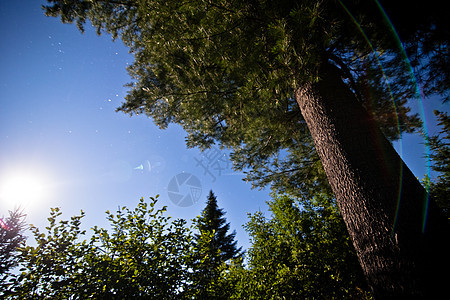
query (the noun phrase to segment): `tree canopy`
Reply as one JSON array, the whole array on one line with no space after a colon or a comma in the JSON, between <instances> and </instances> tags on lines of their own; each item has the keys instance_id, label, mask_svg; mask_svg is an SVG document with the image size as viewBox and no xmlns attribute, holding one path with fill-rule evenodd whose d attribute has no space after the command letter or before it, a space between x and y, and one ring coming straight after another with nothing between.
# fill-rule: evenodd
<instances>
[{"instance_id":1,"label":"tree canopy","mask_svg":"<svg viewBox=\"0 0 450 300\"><path fill-rule=\"evenodd\" d=\"M165 213L165 207L157 209L155 205L157 201L157 197L146 203L142 198L135 209L119 208L116 214L106 211L111 230L94 227L90 239L81 239L87 233L81 229L81 220L84 215L83 211L79 216L74 216L69 220L60 220L61 212L58 208L52 208L46 233L40 231L38 227L30 226L37 245L33 246L27 245L19 249L19 274L11 274L12 284L7 294L12 299L147 299L151 297L161 299L180 299L187 289L190 274L188 264L192 246L192 235L184 219L172 220Z\"/></svg>"},{"instance_id":2,"label":"tree canopy","mask_svg":"<svg viewBox=\"0 0 450 300\"><path fill-rule=\"evenodd\" d=\"M394 38L385 34L391 30L382 17L382 12L375 3L362 1L212 1L206 0L188 1L88 1L76 0L68 1L48 0L52 5L44 7L48 16L60 16L64 23L76 22L80 30L84 31L84 24L89 20L99 33L108 32L115 38L121 38L135 58L135 62L128 70L133 79L126 101L118 110L132 114L146 113L162 129L172 122L181 124L188 134L187 145L208 148L213 142L233 149L233 159L236 169L249 171L248 178L258 187L273 182L281 190L309 191L315 186L326 186L326 180L307 128L293 95L294 91L303 83L319 80L318 66L328 60L339 67L349 87L377 120L386 135L391 139L398 139L400 132L411 132L421 124L416 116L409 115L406 100L416 92L414 80ZM282 160L277 154L281 152L285 154ZM430 19L428 27L434 24Z\"/></svg>"},{"instance_id":3,"label":"tree canopy","mask_svg":"<svg viewBox=\"0 0 450 300\"><path fill-rule=\"evenodd\" d=\"M117 110L132 114L144 113L163 129L171 123L180 124L187 132L186 145L205 149L216 143L233 150L232 160L236 169L249 171L248 179L259 185L274 183L274 188L291 193L309 195L319 188L326 193L330 191L325 175L337 200L364 271L376 295L384 297L430 295L443 286L442 279L433 273L432 266L441 268L449 262L447 252L439 236L449 234L449 224L432 202L428 203L425 191L386 139L395 140L404 132L412 132L421 125L418 116L408 114L407 100L418 95L417 79L425 94L436 93L448 100L448 27L442 13L427 9L424 16L411 26L411 21L401 16L403 5L416 9L419 2L383 2L384 8L392 14L393 24L378 1L338 0L334 1L214 0L175 1L149 0L47 0L51 5L44 7L48 16L60 16L64 23L76 22L82 32L88 19L99 33L106 32L122 40L134 55L136 61L127 69L133 79L125 103ZM391 24L400 28L402 44ZM410 67L418 70L416 77Z\"/></svg>"},{"instance_id":4,"label":"tree canopy","mask_svg":"<svg viewBox=\"0 0 450 300\"><path fill-rule=\"evenodd\" d=\"M249 220L245 227L251 238L250 247L246 257L247 265L243 264L243 253L236 248L233 233L220 238L227 226L222 221L219 227L209 222L206 229L198 224L198 220L208 215L207 211L192 222L194 226L187 226L187 222L181 219L173 220L169 218L165 207L158 208L158 197L152 198L148 202L141 199L135 208L120 207L115 213L106 212L109 228L93 227L89 233L81 229L84 212L67 220L61 218L62 210L55 208L51 209L46 230L31 226L33 240L9 251L15 255L6 256L6 260L19 266L18 271L1 274L10 284L2 286L4 299L237 299L322 298L339 299L343 297L354 297L362 299L370 297L343 221L336 207L335 200L319 194L305 206L297 199L273 194L273 200L269 201L271 215L268 219L260 212L249 215ZM218 217L217 210L212 208L213 220L225 220ZM209 207L214 208L215 197L209 197Z\"/></svg>"},{"instance_id":5,"label":"tree canopy","mask_svg":"<svg viewBox=\"0 0 450 300\"><path fill-rule=\"evenodd\" d=\"M225 299L371 299L370 293L353 247L343 221L336 206L335 200L322 194L318 194L308 201L297 199L283 195L272 194L272 199L268 201L270 216L260 211L249 215L249 221L244 225L251 238L250 246L246 254L246 267L236 262L223 272L216 285L223 291Z\"/></svg>"}]
</instances>

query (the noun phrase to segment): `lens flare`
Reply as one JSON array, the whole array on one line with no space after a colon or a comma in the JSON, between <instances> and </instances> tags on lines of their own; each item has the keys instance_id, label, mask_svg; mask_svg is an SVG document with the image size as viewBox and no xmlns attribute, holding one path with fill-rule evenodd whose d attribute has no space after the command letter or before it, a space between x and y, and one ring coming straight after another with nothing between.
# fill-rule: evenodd
<instances>
[{"instance_id":1,"label":"lens flare","mask_svg":"<svg viewBox=\"0 0 450 300\"><path fill-rule=\"evenodd\" d=\"M378 0L374 0L383 16L384 20L389 24L391 32L397 43L397 45L401 53L409 68L409 72L415 84L415 93L419 102L419 114L424 124L423 128L423 132L426 138L428 138L428 128L424 108L422 95L415 75L410 61L405 49L395 28L381 5ZM422 219L422 232L425 232L428 210L429 200L428 187L427 189L426 199L424 199L424 205ZM430 160L427 160L426 163L427 175L430 179L431 165ZM427 157L429 157L430 151L429 145L425 142ZM396 213L396 219L398 214ZM397 206L399 206L399 202ZM395 228L395 222L394 225Z\"/></svg>"},{"instance_id":2,"label":"lens flare","mask_svg":"<svg viewBox=\"0 0 450 300\"><path fill-rule=\"evenodd\" d=\"M9 231L11 229L1 217L0 220L0 228L1 226L4 230Z\"/></svg>"},{"instance_id":3,"label":"lens flare","mask_svg":"<svg viewBox=\"0 0 450 300\"><path fill-rule=\"evenodd\" d=\"M389 26L390 31L396 42L401 55L406 63L408 67L411 78L415 88L415 95L419 102L419 113L424 125L423 132L426 138L428 137L427 123L426 120L423 106L423 102L418 83L409 59L407 55L404 47L400 40L399 36L387 14L379 2L376 0L375 1L382 15L384 20ZM359 23L345 5L340 0L339 2L360 32L372 51L380 68L390 94L395 112L396 114L398 131L400 135L399 144L399 148L398 153L403 161L403 151L402 138L398 116L397 108L394 100L388 79L378 55L372 44ZM392 226L391 235L393 235L395 227L396 227L402 192L403 178L403 168L401 165L400 174L400 184L399 188L394 222ZM428 198L428 192L424 203L422 223L422 230L424 233L425 229L428 209L429 196ZM427 159L427 174L430 178L430 161ZM425 142L426 151L429 155L429 147Z\"/></svg>"}]
</instances>

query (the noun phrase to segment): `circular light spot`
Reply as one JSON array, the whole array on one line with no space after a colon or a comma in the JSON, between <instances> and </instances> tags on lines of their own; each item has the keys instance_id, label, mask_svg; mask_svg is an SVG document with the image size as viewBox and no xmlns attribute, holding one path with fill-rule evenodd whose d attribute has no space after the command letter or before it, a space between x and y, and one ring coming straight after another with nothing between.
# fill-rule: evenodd
<instances>
[{"instance_id":1,"label":"circular light spot","mask_svg":"<svg viewBox=\"0 0 450 300\"><path fill-rule=\"evenodd\" d=\"M33 204L36 204L44 200L47 195L48 197L48 182L46 182L45 177L30 173L24 172L18 172L16 173L8 174L1 179L0 186L0 199L3 204L10 206L17 206L26 207Z\"/></svg>"}]
</instances>

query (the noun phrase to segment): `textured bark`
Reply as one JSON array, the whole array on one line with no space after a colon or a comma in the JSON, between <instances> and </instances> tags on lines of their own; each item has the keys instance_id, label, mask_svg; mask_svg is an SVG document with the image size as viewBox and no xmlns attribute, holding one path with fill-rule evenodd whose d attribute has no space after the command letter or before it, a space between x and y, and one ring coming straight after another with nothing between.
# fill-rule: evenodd
<instances>
[{"instance_id":1,"label":"textured bark","mask_svg":"<svg viewBox=\"0 0 450 300\"><path fill-rule=\"evenodd\" d=\"M433 203L428 203L426 192L419 182L403 162L390 143L376 126L374 121L344 84L336 67L327 64L321 71L321 81L298 89L295 96L308 126L329 181L337 199L340 210L348 229L364 272L376 298L384 299L389 298L409 297L419 298L445 294L450 252L448 242L450 231L448 222ZM428 214L425 221L424 217L428 207Z\"/></svg>"}]
</instances>

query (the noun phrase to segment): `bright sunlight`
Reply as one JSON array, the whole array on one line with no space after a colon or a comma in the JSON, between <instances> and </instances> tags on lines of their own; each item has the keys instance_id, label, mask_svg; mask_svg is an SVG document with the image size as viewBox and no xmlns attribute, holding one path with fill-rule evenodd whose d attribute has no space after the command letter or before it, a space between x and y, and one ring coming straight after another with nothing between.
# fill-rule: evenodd
<instances>
[{"instance_id":1,"label":"bright sunlight","mask_svg":"<svg viewBox=\"0 0 450 300\"><path fill-rule=\"evenodd\" d=\"M43 174L31 172L14 172L2 176L0 183L0 202L4 205L11 207L15 207L20 206L25 208L34 205L38 204L44 200L49 196L49 182Z\"/></svg>"}]
</instances>

